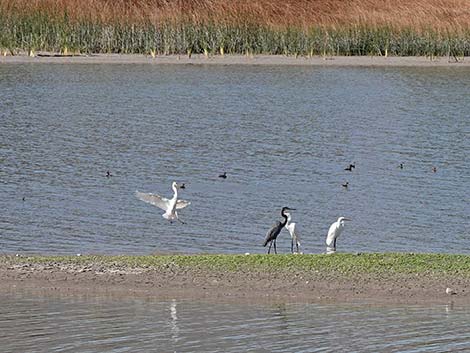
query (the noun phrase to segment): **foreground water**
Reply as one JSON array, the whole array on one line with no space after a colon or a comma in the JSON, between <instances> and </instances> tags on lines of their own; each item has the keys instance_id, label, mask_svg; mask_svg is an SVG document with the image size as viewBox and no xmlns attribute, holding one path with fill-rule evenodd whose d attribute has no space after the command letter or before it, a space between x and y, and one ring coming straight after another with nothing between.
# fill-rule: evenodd
<instances>
[{"instance_id":1,"label":"foreground water","mask_svg":"<svg viewBox=\"0 0 470 353\"><path fill-rule=\"evenodd\" d=\"M324 251L324 239L329 225L340 215L352 218L339 243L339 251L410 251L467 253L470 249L469 229L470 135L470 70L463 68L338 68L218 66L84 65L4 64L0 66L0 252L68 253L237 252L262 252L261 243L268 228L277 219L280 208L286 205L298 209L294 214L306 253ZM175 179L188 185L181 196L193 203L179 214L187 224L170 224L161 217L161 211L136 199L135 190L171 195L170 184ZM279 251L287 252L291 241L286 232L279 237ZM357 167L352 173L342 170L352 161ZM224 170L229 174L225 181L217 177ZM114 175L106 179L107 169ZM348 180L348 190L341 186Z\"/></svg>"},{"instance_id":2,"label":"foreground water","mask_svg":"<svg viewBox=\"0 0 470 353\"><path fill-rule=\"evenodd\" d=\"M451 304L431 307L417 306L393 306L310 304L273 304L269 305L209 303L171 300L166 302L154 300L95 297L40 296L25 292L0 293L0 345L4 352L146 352L152 351L169 352L236 352L247 351L290 352L453 352L470 350L470 334L468 328L470 317L470 308L455 307Z\"/></svg>"}]
</instances>

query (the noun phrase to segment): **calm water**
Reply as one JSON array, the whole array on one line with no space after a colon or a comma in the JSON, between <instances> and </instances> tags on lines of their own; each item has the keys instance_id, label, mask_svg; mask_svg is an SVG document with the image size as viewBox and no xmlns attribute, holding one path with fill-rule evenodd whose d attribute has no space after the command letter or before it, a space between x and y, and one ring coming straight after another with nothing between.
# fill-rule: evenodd
<instances>
[{"instance_id":1,"label":"calm water","mask_svg":"<svg viewBox=\"0 0 470 353\"><path fill-rule=\"evenodd\" d=\"M83 65L1 64L0 73L0 252L67 253L99 253L208 252L213 253L264 252L260 244L282 206L298 208L293 218L297 222L306 253L324 251L324 239L329 225L340 215L352 218L338 244L339 251L377 251L470 252L470 193L470 70L461 68L333 68L221 66ZM187 224L170 224L160 216L164 212L134 198L135 190L171 195L170 185L173 180L188 183L182 197L193 203L179 214ZM284 232L278 242L281 253L289 251L291 238ZM351 162L357 163L353 173L342 170ZM226 170L229 176L225 181L216 176ZM114 173L112 178L105 178L107 169ZM348 191L340 185L349 180ZM318 326L310 334L317 335Z\"/></svg>"},{"instance_id":2,"label":"calm water","mask_svg":"<svg viewBox=\"0 0 470 353\"><path fill-rule=\"evenodd\" d=\"M225 352L445 352L470 351L470 333L468 329L470 318L470 308L455 307L451 304L431 307L413 306L330 305L308 304L252 305L169 301L165 302L154 300L72 297L44 297L18 292L9 294L0 294L0 344L3 352Z\"/></svg>"}]
</instances>

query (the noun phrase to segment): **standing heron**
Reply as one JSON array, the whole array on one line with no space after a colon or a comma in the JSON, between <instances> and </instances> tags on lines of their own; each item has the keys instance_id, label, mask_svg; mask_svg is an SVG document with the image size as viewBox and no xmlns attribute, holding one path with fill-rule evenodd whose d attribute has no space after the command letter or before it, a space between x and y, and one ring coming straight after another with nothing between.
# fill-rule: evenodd
<instances>
[{"instance_id":1,"label":"standing heron","mask_svg":"<svg viewBox=\"0 0 470 353\"><path fill-rule=\"evenodd\" d=\"M296 253L299 253L300 243L300 238L295 228L296 228L296 224L295 222L291 222L291 214L289 211L287 214L287 222L285 226L285 228L289 231L291 238L291 253L294 253L294 243L295 241L296 249Z\"/></svg>"},{"instance_id":2,"label":"standing heron","mask_svg":"<svg viewBox=\"0 0 470 353\"><path fill-rule=\"evenodd\" d=\"M326 248L326 253L328 254L335 253L336 251L336 241L339 236L342 232L344 228L344 221L350 221L352 220L344 217L339 217L337 221L332 224L329 228L328 233L326 240L327 250Z\"/></svg>"},{"instance_id":3,"label":"standing heron","mask_svg":"<svg viewBox=\"0 0 470 353\"><path fill-rule=\"evenodd\" d=\"M172 184L172 188L174 192L173 197L170 199L165 198L157 194L146 193L142 193L137 190L135 194L137 198L143 201L151 204L165 211L165 213L161 216L171 222L176 219L177 220L184 224L185 223L178 218L178 214L176 210L184 208L188 206L190 202L184 200L178 199L178 189L185 188L184 184L179 185L178 183L174 182Z\"/></svg>"},{"instance_id":4,"label":"standing heron","mask_svg":"<svg viewBox=\"0 0 470 353\"><path fill-rule=\"evenodd\" d=\"M268 254L270 254L271 247L274 243L274 250L275 254L277 254L276 243L277 236L278 236L282 229L286 224L288 219L288 216L284 213L287 211L291 210L295 210L288 207L283 207L281 211L281 215L284 219L281 221L277 221L271 228L267 233L265 240L262 247L266 247L267 244L270 243L268 251Z\"/></svg>"}]
</instances>

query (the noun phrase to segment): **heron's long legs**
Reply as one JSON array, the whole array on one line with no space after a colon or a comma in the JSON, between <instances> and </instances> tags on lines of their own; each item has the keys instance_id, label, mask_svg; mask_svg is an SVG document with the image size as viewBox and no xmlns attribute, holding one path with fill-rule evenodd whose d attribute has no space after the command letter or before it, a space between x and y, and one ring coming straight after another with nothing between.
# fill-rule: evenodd
<instances>
[{"instance_id":1,"label":"heron's long legs","mask_svg":"<svg viewBox=\"0 0 470 353\"><path fill-rule=\"evenodd\" d=\"M293 249L294 247L294 240L292 237L291 242L291 253L295 252L294 251Z\"/></svg>"},{"instance_id":2,"label":"heron's long legs","mask_svg":"<svg viewBox=\"0 0 470 353\"><path fill-rule=\"evenodd\" d=\"M270 254L270 252L273 241L271 241L268 249L268 254Z\"/></svg>"},{"instance_id":3,"label":"heron's long legs","mask_svg":"<svg viewBox=\"0 0 470 353\"><path fill-rule=\"evenodd\" d=\"M276 243L276 239L274 239L274 250L275 254L277 254Z\"/></svg>"}]
</instances>

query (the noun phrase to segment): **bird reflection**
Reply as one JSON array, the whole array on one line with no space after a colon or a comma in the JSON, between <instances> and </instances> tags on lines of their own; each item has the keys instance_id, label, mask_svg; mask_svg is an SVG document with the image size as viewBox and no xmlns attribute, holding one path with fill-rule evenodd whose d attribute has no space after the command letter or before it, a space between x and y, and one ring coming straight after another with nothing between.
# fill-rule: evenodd
<instances>
[{"instance_id":1,"label":"bird reflection","mask_svg":"<svg viewBox=\"0 0 470 353\"><path fill-rule=\"evenodd\" d=\"M171 317L170 326L172 334L172 341L176 343L179 339L179 329L178 324L177 311L176 307L177 303L175 299L174 298L170 304L170 313Z\"/></svg>"},{"instance_id":2,"label":"bird reflection","mask_svg":"<svg viewBox=\"0 0 470 353\"><path fill-rule=\"evenodd\" d=\"M446 314L450 314L454 309L454 303L452 300L450 303L445 305L445 308Z\"/></svg>"}]
</instances>

